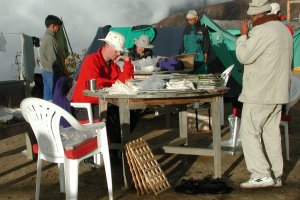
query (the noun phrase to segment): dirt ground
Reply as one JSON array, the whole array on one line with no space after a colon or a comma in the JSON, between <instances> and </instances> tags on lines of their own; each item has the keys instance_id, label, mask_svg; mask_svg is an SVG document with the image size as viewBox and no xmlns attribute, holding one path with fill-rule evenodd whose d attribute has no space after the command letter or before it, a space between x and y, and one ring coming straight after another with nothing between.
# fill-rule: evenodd
<instances>
[{"instance_id":1,"label":"dirt ground","mask_svg":"<svg viewBox=\"0 0 300 200\"><path fill-rule=\"evenodd\" d=\"M157 196L153 194L137 195L133 185L130 189L124 190L120 159L115 156L111 157L113 180L114 195L115 199L139 199L143 200L158 199L193 199L216 200L238 199L247 200L262 200L266 199L279 200L285 199L294 200L300 199L300 164L299 160L300 154L300 102L290 109L290 114L294 117L289 126L290 150L290 161L285 160L284 134L282 134L284 162L283 188L255 189L240 189L239 184L249 178L249 174L246 168L244 158L242 153L237 153L233 155L226 153L222 154L222 176L233 189L232 193L220 195L200 194L202 195L188 195L175 192L174 188L183 177L191 177L195 179L200 179L213 174L213 158L206 156L193 156L169 154L165 154L161 149L157 147L165 143L166 141L176 137L178 133L178 119L176 115L172 115L171 120L171 126L166 128L164 114L155 115L151 113L143 116L140 120L133 134L137 138L141 136L148 142L167 177L173 188L167 190ZM36 162L27 159L25 155L21 153L25 148L25 136L22 134L6 139L0 141L0 200L34 199L35 189L36 167ZM82 163L80 164L79 187L79 194L78 199L108 199L104 168L91 170ZM45 162L43 162L43 168L40 199L49 200L65 199L65 195L59 192L59 187L57 165ZM211 143L211 134L189 131L189 140L196 144L208 147ZM225 109L226 118L229 114L231 110L231 104L227 103ZM225 139L229 136L225 133L221 139ZM224 132L229 131L225 125Z\"/></svg>"}]
</instances>

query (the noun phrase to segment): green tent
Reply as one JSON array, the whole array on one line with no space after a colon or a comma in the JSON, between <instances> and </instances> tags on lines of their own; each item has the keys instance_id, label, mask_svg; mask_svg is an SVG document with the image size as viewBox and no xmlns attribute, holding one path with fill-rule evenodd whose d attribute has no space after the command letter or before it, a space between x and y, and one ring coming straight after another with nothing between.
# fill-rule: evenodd
<instances>
[{"instance_id":1,"label":"green tent","mask_svg":"<svg viewBox=\"0 0 300 200\"><path fill-rule=\"evenodd\" d=\"M293 37L294 43L294 51L293 58L292 69L298 71L300 71L300 29L296 30Z\"/></svg>"},{"instance_id":2,"label":"green tent","mask_svg":"<svg viewBox=\"0 0 300 200\"><path fill-rule=\"evenodd\" d=\"M237 41L236 35L240 35L240 31L235 29L226 30L221 27L208 17L204 15L201 19L201 24L204 24L210 31L210 37L212 44L214 50L224 66L227 67L234 63L238 67L231 74L238 83L242 84L242 66L237 59L235 54L236 44L236 39ZM294 44L294 50L292 66L291 66L293 70L300 71L300 29L295 31L293 38Z\"/></svg>"},{"instance_id":3,"label":"green tent","mask_svg":"<svg viewBox=\"0 0 300 200\"><path fill-rule=\"evenodd\" d=\"M236 57L236 52L235 54L236 47L236 43L237 37L231 33L233 31L229 31L225 30L205 15L200 20L201 24L205 25L209 30L210 34L211 45L218 58L219 58L222 63L226 68L234 64L235 66L232 71L231 74L235 81L241 85L242 85L242 78L243 66L238 60Z\"/></svg>"}]
</instances>

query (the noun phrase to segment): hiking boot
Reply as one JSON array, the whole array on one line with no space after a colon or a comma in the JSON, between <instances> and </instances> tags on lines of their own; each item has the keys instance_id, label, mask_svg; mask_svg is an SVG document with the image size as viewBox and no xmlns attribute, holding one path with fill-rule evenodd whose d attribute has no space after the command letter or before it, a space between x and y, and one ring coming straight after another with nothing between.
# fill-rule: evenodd
<instances>
[{"instance_id":1,"label":"hiking boot","mask_svg":"<svg viewBox=\"0 0 300 200\"><path fill-rule=\"evenodd\" d=\"M240 184L240 188L261 188L274 186L274 179L273 181L272 177L265 177L256 179L252 178L248 180L249 181Z\"/></svg>"},{"instance_id":2,"label":"hiking boot","mask_svg":"<svg viewBox=\"0 0 300 200\"><path fill-rule=\"evenodd\" d=\"M281 177L277 177L275 180L275 185L274 183L273 187L282 187L282 182Z\"/></svg>"}]
</instances>

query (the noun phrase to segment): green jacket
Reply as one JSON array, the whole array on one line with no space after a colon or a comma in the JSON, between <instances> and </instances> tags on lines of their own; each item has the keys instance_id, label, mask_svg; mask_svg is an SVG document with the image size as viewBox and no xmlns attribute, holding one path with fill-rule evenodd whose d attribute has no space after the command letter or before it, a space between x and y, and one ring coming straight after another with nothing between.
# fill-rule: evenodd
<instances>
[{"instance_id":1,"label":"green jacket","mask_svg":"<svg viewBox=\"0 0 300 200\"><path fill-rule=\"evenodd\" d=\"M204 53L209 53L210 44L209 33L207 28L203 26L199 23L198 23L194 25L193 26L189 25L186 26L183 32L181 47L180 46L179 53L181 54L185 54L196 53L199 55L195 56L194 63L194 72L197 73L207 73L207 67L205 63L204 62Z\"/></svg>"},{"instance_id":2,"label":"green jacket","mask_svg":"<svg viewBox=\"0 0 300 200\"><path fill-rule=\"evenodd\" d=\"M53 72L59 74L63 74L64 70L62 58L61 54L59 50L56 38L55 33L49 30L46 30L44 36L41 40L40 51L41 62L43 71Z\"/></svg>"}]
</instances>

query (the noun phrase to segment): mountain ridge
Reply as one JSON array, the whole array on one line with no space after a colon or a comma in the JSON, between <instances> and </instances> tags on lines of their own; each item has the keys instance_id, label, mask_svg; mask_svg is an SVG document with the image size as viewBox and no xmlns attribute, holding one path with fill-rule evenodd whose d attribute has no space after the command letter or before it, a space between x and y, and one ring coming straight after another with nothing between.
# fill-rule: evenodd
<instances>
[{"instance_id":1,"label":"mountain ridge","mask_svg":"<svg viewBox=\"0 0 300 200\"><path fill-rule=\"evenodd\" d=\"M246 13L248 9L250 1L252 0L233 0L235 1L228 2L212 5L196 8L195 9L198 13L199 16L206 15L210 18L216 20L241 20L245 18L249 18L249 17ZM154 27L158 27L160 28L165 27L169 27L185 25L187 23L186 20L186 13L188 10L184 11L186 12L179 12L171 15L162 20L157 23L153 24ZM286 12L287 6L286 0L276 0L274 1L269 1L269 3L271 3L276 2L280 4L282 13L286 16ZM291 14L292 18L299 15L299 6L297 6L293 5L292 7L291 5Z\"/></svg>"}]
</instances>

